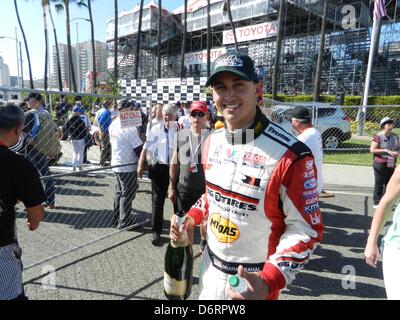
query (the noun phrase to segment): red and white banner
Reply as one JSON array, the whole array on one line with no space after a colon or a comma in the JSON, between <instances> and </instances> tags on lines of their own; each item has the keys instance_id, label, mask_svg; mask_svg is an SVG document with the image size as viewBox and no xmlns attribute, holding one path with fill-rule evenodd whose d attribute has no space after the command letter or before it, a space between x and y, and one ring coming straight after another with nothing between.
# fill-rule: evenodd
<instances>
[{"instance_id":1,"label":"red and white banner","mask_svg":"<svg viewBox=\"0 0 400 320\"><path fill-rule=\"evenodd\" d=\"M201 51L193 52L185 54L185 62L184 62L186 66L191 65L202 64L206 64L207 62L207 50L203 50ZM226 48L224 47L220 47L222 48L215 48L210 50L210 61L214 63L215 59L221 55L226 53Z\"/></svg>"},{"instance_id":2,"label":"red and white banner","mask_svg":"<svg viewBox=\"0 0 400 320\"><path fill-rule=\"evenodd\" d=\"M276 36L277 32L277 26L275 22L268 22L239 28L235 29L238 42L241 42L266 38ZM225 45L234 43L234 37L232 29L227 31L223 31L223 44Z\"/></svg>"}]
</instances>

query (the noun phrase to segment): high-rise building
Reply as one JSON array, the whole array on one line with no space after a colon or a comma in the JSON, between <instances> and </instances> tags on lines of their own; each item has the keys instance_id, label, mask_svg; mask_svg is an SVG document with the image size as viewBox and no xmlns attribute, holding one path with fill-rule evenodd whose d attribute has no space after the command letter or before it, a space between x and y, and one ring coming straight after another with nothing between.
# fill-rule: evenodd
<instances>
[{"instance_id":1,"label":"high-rise building","mask_svg":"<svg viewBox=\"0 0 400 320\"><path fill-rule=\"evenodd\" d=\"M4 63L4 61L2 57L0 55L0 85L6 86L10 86L10 74L8 65Z\"/></svg>"},{"instance_id":2,"label":"high-rise building","mask_svg":"<svg viewBox=\"0 0 400 320\"><path fill-rule=\"evenodd\" d=\"M93 62L91 40L86 40L88 41L81 42L72 47L72 56L76 82L78 91L84 91L86 87L86 79L88 72L93 71ZM72 87L72 80L69 74L68 53L68 48L66 44L59 43L60 60L63 89ZM96 69L99 74L107 70L107 51L106 44L99 41L95 41L96 61ZM52 88L58 88L57 70L57 59L55 46L53 46L53 55L51 79L51 84Z\"/></svg>"},{"instance_id":3,"label":"high-rise building","mask_svg":"<svg viewBox=\"0 0 400 320\"><path fill-rule=\"evenodd\" d=\"M79 91L89 91L87 78L93 70L93 64L92 45L91 40L86 40L88 41L78 43L75 48L77 53L79 53L78 58L76 72L77 76L77 84ZM96 69L97 73L99 74L107 70L107 48L105 43L99 41L95 41ZM79 78L79 85L78 83Z\"/></svg>"},{"instance_id":4,"label":"high-rise building","mask_svg":"<svg viewBox=\"0 0 400 320\"><path fill-rule=\"evenodd\" d=\"M72 78L70 77L69 70L68 47L66 44L59 43L58 45L60 58L60 65L62 80L62 85L64 89L72 88ZM50 84L52 89L58 88L58 75L57 56L56 49L53 44L52 61L52 68ZM76 54L75 49L76 48L72 47L72 57L73 61L74 69L76 69Z\"/></svg>"}]
</instances>

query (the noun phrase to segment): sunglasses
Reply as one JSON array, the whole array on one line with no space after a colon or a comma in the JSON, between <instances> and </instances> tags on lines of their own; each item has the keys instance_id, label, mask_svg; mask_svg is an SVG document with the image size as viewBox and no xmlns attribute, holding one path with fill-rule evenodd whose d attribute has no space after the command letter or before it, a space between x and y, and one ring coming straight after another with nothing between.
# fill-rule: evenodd
<instances>
[{"instance_id":1,"label":"sunglasses","mask_svg":"<svg viewBox=\"0 0 400 320\"><path fill-rule=\"evenodd\" d=\"M205 113L203 112L192 112L191 111L190 116L194 118L199 117L204 117L205 115Z\"/></svg>"}]
</instances>

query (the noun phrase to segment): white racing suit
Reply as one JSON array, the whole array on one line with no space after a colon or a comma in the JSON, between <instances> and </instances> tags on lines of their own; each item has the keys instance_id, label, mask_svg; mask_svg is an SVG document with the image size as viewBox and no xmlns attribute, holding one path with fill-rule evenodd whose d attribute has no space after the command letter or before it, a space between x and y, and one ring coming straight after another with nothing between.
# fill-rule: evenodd
<instances>
[{"instance_id":1,"label":"white racing suit","mask_svg":"<svg viewBox=\"0 0 400 320\"><path fill-rule=\"evenodd\" d=\"M208 246L203 255L200 276L200 299L227 299L226 291L229 275L237 273L238 265L243 265L247 271L261 271L261 275L268 285L271 293L265 299L277 299L279 291L294 280L296 274L308 261L315 247L322 240L323 226L318 202L317 181L317 170L311 153L307 146L275 124L271 122L257 109L256 120L247 131L247 139L242 131L232 134L223 129L213 132L206 141L203 150L203 162L206 181L206 192L188 212L198 225L202 220L207 219L207 240Z\"/></svg>"}]
</instances>

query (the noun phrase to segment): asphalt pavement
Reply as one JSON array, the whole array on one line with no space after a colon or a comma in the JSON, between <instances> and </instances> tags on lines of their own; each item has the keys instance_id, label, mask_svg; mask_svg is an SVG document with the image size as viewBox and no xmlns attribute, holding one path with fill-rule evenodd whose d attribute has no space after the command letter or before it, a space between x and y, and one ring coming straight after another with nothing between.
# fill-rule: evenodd
<instances>
[{"instance_id":1,"label":"asphalt pavement","mask_svg":"<svg viewBox=\"0 0 400 320\"><path fill-rule=\"evenodd\" d=\"M94 174L95 182L78 182L70 177L57 184L61 209L50 214L49 219L42 224L42 230L35 236L29 233L20 234L22 247L26 250L23 256L25 265L31 265L35 257L48 255L47 249L56 257L44 263L31 267L24 271L25 290L30 299L36 300L165 300L163 292L164 255L169 240L168 236L169 220L173 210L167 200L165 211L164 231L162 235L163 246L157 248L151 244L150 222L138 229L118 232L104 218L111 207L112 199L113 177L106 174L100 174L98 180ZM372 201L372 187L373 183L372 168L351 166L324 165L324 189L332 193L334 197L321 199L320 203L325 229L324 238L321 245L317 247L311 260L297 276L294 282L281 292L280 300L339 300L386 299L382 274L381 261L376 269L369 267L363 259L363 252L373 214ZM140 207L140 211L150 219L149 209L150 201L148 190L141 189L134 201L134 207ZM197 256L194 267L194 283L190 299L198 299L198 282L200 258L198 233L193 251ZM89 219L80 224L79 217L90 217L91 214L99 215L100 219L96 222ZM98 205L106 196L110 197L104 203L104 210L92 211L93 205ZM67 243L76 249L60 255ZM75 209L71 203L63 204L64 199L70 199L72 193ZM66 165L58 168L59 172L70 170ZM84 247L80 247L81 242L94 242ZM94 164L96 160L89 152L89 158ZM18 220L20 225L24 222L21 213ZM51 234L56 238L50 238L47 234Z\"/></svg>"},{"instance_id":2,"label":"asphalt pavement","mask_svg":"<svg viewBox=\"0 0 400 320\"><path fill-rule=\"evenodd\" d=\"M119 232L83 248L64 254L45 263L24 271L24 278L27 295L32 299L60 299L65 300L120 299L165 299L163 292L163 260L168 241L168 220L170 215L166 214L165 228L162 236L163 244L160 248L151 245L151 232L149 224L137 230ZM333 198L324 198L320 203L325 227L324 241L317 247L311 260L297 276L296 280L283 291L280 298L284 300L306 300L310 299L333 300L364 299L385 299L385 292L382 277L382 268L380 262L377 269L367 266L363 258L363 253L373 212L370 193L363 189L343 190L332 186L328 189L335 194ZM191 299L198 298L198 280L200 259L196 257L194 271L194 282ZM194 247L195 255L200 251L197 243ZM79 234L83 235L86 230L82 227ZM167 208L166 212L173 212Z\"/></svg>"}]
</instances>

